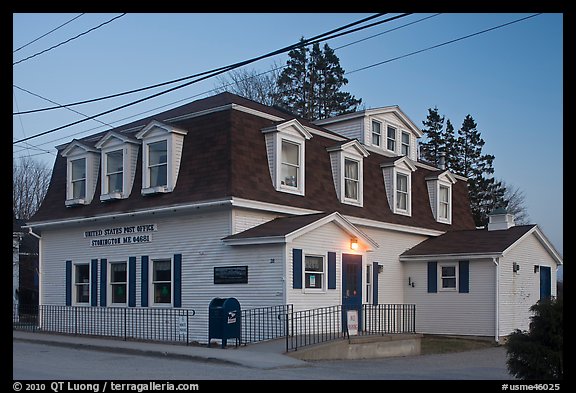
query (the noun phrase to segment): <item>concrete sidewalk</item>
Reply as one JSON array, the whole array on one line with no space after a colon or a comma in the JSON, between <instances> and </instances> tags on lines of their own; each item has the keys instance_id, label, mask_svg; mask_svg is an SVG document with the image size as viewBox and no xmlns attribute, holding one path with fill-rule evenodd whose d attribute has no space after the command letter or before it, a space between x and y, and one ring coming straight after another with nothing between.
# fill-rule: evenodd
<instances>
[{"instance_id":1,"label":"concrete sidewalk","mask_svg":"<svg viewBox=\"0 0 576 393\"><path fill-rule=\"evenodd\" d=\"M13 340L38 343L42 344L64 346L73 348L106 351L139 355L178 358L206 362L215 362L238 365L251 368L264 369L305 366L307 362L284 355L284 339L236 347L230 344L234 340L229 340L229 346L223 350L220 346L209 348L203 346L181 345L133 341L125 341L118 339L65 335L20 331L13 330Z\"/></svg>"}]
</instances>

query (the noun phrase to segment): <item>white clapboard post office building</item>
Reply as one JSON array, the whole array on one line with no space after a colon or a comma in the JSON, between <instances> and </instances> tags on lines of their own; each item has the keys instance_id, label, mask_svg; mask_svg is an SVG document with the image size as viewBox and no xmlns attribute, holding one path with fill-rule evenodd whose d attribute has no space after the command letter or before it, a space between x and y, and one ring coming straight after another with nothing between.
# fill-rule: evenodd
<instances>
[{"instance_id":1,"label":"white clapboard post office building","mask_svg":"<svg viewBox=\"0 0 576 393\"><path fill-rule=\"evenodd\" d=\"M476 229L469 206L466 178L417 160L417 144L422 132L398 106L371 109L311 123L287 113L226 92L59 146L48 193L36 215L27 224L31 232L40 235L40 304L95 308L106 307L192 309L197 311L190 326L191 339L206 343L208 332L208 305L213 298L236 297L244 310L257 307L292 304L295 311L344 304L416 304L416 331L420 333L489 336L497 340L518 328L528 329L530 306L543 297L556 295L556 270L562 259L537 225L514 226L513 218L504 211L496 211L486 229Z\"/></svg>"}]
</instances>

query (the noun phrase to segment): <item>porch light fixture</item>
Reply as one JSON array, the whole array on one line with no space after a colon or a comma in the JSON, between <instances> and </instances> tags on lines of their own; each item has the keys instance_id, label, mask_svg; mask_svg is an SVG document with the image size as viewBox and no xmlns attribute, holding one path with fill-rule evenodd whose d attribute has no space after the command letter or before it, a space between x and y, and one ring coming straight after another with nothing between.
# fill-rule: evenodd
<instances>
[{"instance_id":1,"label":"porch light fixture","mask_svg":"<svg viewBox=\"0 0 576 393\"><path fill-rule=\"evenodd\" d=\"M357 238L352 238L350 242L350 248L353 250L357 250L358 248L358 242Z\"/></svg>"}]
</instances>

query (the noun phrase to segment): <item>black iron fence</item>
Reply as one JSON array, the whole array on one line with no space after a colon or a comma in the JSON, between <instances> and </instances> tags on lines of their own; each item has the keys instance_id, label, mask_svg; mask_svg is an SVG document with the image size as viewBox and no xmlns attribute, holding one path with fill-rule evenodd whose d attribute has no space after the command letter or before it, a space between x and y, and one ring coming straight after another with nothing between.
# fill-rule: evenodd
<instances>
[{"instance_id":1,"label":"black iron fence","mask_svg":"<svg viewBox=\"0 0 576 393\"><path fill-rule=\"evenodd\" d=\"M415 304L385 304L373 305L365 304L355 308L339 305L307 310L298 311L286 314L286 351L294 351L300 347L334 340L349 337L349 327L347 321L348 311L356 311L355 327L358 335L377 335L407 333L415 333Z\"/></svg>"},{"instance_id":2,"label":"black iron fence","mask_svg":"<svg viewBox=\"0 0 576 393\"><path fill-rule=\"evenodd\" d=\"M20 305L13 308L13 329L20 330L81 335L116 337L126 340L161 341L187 344L190 342L189 331L190 318L196 313L193 309L157 308L92 307L81 307L46 305Z\"/></svg>"},{"instance_id":3,"label":"black iron fence","mask_svg":"<svg viewBox=\"0 0 576 393\"><path fill-rule=\"evenodd\" d=\"M293 306L289 304L287 305L280 305L242 310L241 327L241 343L245 345L251 343L269 340L286 336L286 322L285 324L286 315L292 314Z\"/></svg>"}]
</instances>

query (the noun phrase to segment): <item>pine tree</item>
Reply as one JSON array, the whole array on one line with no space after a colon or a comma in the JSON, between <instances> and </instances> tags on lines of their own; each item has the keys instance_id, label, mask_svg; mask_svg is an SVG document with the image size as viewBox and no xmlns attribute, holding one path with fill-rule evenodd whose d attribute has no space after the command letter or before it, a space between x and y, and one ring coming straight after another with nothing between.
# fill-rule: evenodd
<instances>
[{"instance_id":1,"label":"pine tree","mask_svg":"<svg viewBox=\"0 0 576 393\"><path fill-rule=\"evenodd\" d=\"M455 131L451 122L448 118L446 121L446 127L444 133L443 149L445 153L445 165L447 169L451 169L457 166L458 160L458 152L457 139L455 135Z\"/></svg>"},{"instance_id":2,"label":"pine tree","mask_svg":"<svg viewBox=\"0 0 576 393\"><path fill-rule=\"evenodd\" d=\"M427 138L427 142L421 143L421 158L437 166L438 166L441 151L443 151L444 143L443 133L444 121L444 116L440 116L438 112L438 108L434 106L434 109L429 108L427 117L423 124L426 127L422 129Z\"/></svg>"},{"instance_id":3,"label":"pine tree","mask_svg":"<svg viewBox=\"0 0 576 393\"><path fill-rule=\"evenodd\" d=\"M315 120L355 111L361 103L361 99L357 99L349 93L340 90L348 81L344 76L345 72L333 50L326 43L322 49L317 42L310 50L303 47L288 52L289 58L287 66L282 72L278 81L278 89L279 101L284 108L308 120Z\"/></svg>"},{"instance_id":4,"label":"pine tree","mask_svg":"<svg viewBox=\"0 0 576 393\"><path fill-rule=\"evenodd\" d=\"M468 178L468 187L471 207L473 216L477 226L483 226L487 224L488 220L488 213L499 207L506 207L506 203L503 198L505 189L500 182L496 182L493 176L494 170L493 165L494 155L482 154L482 149L485 143L477 129L477 125L472 116L467 115L464 120L461 127L458 131L458 137L456 140L456 148L458 160L454 162L452 169L455 173L459 174Z\"/></svg>"}]
</instances>

